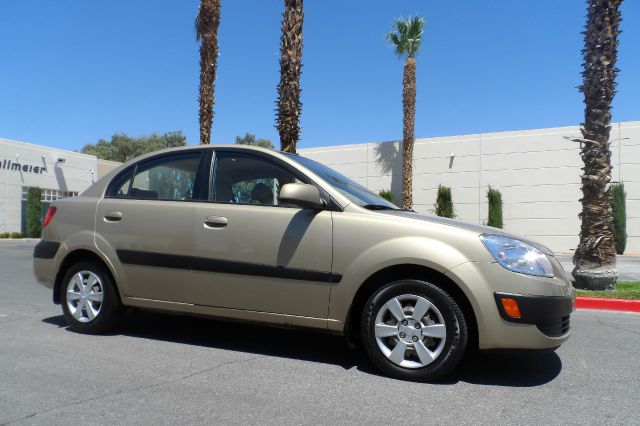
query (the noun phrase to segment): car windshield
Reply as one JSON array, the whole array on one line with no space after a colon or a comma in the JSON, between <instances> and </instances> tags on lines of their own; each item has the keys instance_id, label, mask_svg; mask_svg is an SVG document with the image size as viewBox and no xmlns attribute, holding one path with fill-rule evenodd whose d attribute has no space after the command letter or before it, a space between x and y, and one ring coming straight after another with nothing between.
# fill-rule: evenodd
<instances>
[{"instance_id":1,"label":"car windshield","mask_svg":"<svg viewBox=\"0 0 640 426\"><path fill-rule=\"evenodd\" d=\"M320 163L298 155L288 154L290 158L309 169L335 188L351 201L362 207L373 210L386 210L390 209L397 210L397 206L357 183L338 172Z\"/></svg>"}]
</instances>

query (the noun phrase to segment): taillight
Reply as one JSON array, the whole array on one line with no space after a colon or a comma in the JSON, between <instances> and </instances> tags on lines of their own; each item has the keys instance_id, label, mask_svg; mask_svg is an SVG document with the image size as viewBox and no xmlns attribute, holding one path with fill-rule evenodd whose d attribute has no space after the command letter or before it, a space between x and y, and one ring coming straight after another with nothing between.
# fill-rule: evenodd
<instances>
[{"instance_id":1,"label":"taillight","mask_svg":"<svg viewBox=\"0 0 640 426\"><path fill-rule=\"evenodd\" d=\"M46 228L53 218L58 208L51 206L50 207L49 206L45 215L43 226L43 228Z\"/></svg>"}]
</instances>

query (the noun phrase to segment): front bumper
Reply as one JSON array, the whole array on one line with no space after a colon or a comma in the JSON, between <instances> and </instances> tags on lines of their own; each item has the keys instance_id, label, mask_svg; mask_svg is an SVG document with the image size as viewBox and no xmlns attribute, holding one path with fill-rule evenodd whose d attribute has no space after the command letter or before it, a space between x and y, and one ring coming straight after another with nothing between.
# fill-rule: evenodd
<instances>
[{"instance_id":1,"label":"front bumper","mask_svg":"<svg viewBox=\"0 0 640 426\"><path fill-rule=\"evenodd\" d=\"M571 330L566 328L568 316L573 308L575 297L575 291L571 285L559 271L554 278L528 276L508 271L497 263L469 262L447 271L446 275L459 285L469 300L474 311L478 330L479 349L541 349L557 347L570 338ZM496 294L527 298L522 306L522 322L504 318L499 301L496 300Z\"/></svg>"},{"instance_id":2,"label":"front bumper","mask_svg":"<svg viewBox=\"0 0 640 426\"><path fill-rule=\"evenodd\" d=\"M506 321L514 323L534 325L545 335L551 337L559 337L568 333L570 329L570 314L574 310L575 300L573 296L536 296L515 294L496 292L494 295L497 307L501 317ZM519 310L518 315L510 314L506 311L503 305L503 300L514 300Z\"/></svg>"}]
</instances>

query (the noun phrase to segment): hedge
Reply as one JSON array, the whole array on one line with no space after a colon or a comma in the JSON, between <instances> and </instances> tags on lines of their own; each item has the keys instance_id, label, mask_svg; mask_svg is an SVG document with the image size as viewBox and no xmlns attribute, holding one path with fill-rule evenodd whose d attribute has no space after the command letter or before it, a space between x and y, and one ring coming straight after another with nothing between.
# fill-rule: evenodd
<instances>
[{"instance_id":1,"label":"hedge","mask_svg":"<svg viewBox=\"0 0 640 426\"><path fill-rule=\"evenodd\" d=\"M383 198L392 203L395 204L395 199L393 193L389 190L388 190L383 189L379 191L378 195Z\"/></svg>"},{"instance_id":2,"label":"hedge","mask_svg":"<svg viewBox=\"0 0 640 426\"><path fill-rule=\"evenodd\" d=\"M618 184L613 184L611 189L612 193L612 202L613 220L614 236L616 251L620 255L624 253L626 246L626 241L627 237L626 230L626 194L624 190L624 186L623 182Z\"/></svg>"},{"instance_id":3,"label":"hedge","mask_svg":"<svg viewBox=\"0 0 640 426\"><path fill-rule=\"evenodd\" d=\"M488 202L488 221L487 225L492 227L499 228L503 228L503 206L502 199L500 191L489 186L487 194Z\"/></svg>"},{"instance_id":4,"label":"hedge","mask_svg":"<svg viewBox=\"0 0 640 426\"><path fill-rule=\"evenodd\" d=\"M39 238L41 231L41 210L42 208L41 203L42 189L35 187L30 187L28 190L26 204L26 235L31 238Z\"/></svg>"},{"instance_id":5,"label":"hedge","mask_svg":"<svg viewBox=\"0 0 640 426\"><path fill-rule=\"evenodd\" d=\"M438 189L437 198L435 206L435 214L442 217L453 218L455 217L455 212L453 203L452 198L451 188L439 185Z\"/></svg>"}]
</instances>

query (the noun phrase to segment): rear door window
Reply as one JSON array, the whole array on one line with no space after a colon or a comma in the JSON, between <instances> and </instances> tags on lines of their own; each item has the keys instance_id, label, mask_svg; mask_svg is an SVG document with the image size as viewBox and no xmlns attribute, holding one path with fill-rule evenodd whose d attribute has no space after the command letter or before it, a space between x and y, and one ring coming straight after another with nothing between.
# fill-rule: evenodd
<instances>
[{"instance_id":1,"label":"rear door window","mask_svg":"<svg viewBox=\"0 0 640 426\"><path fill-rule=\"evenodd\" d=\"M112 197L123 198L187 201L194 198L196 190L198 172L202 158L202 152L189 152L166 155L140 163L113 181L109 192Z\"/></svg>"}]
</instances>

